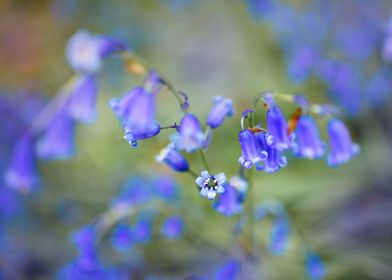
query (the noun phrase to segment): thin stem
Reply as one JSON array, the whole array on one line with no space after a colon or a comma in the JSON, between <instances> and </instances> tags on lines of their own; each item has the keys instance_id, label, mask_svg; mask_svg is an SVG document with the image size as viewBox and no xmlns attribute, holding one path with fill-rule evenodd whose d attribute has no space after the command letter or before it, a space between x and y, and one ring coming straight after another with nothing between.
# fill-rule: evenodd
<instances>
[{"instance_id":1,"label":"thin stem","mask_svg":"<svg viewBox=\"0 0 392 280\"><path fill-rule=\"evenodd\" d=\"M160 130L163 130L173 128L177 129L179 127L175 122L173 125L166 126L162 126L161 125Z\"/></svg>"},{"instance_id":2,"label":"thin stem","mask_svg":"<svg viewBox=\"0 0 392 280\"><path fill-rule=\"evenodd\" d=\"M190 169L187 171L193 178L197 178L198 177L197 173Z\"/></svg>"},{"instance_id":3,"label":"thin stem","mask_svg":"<svg viewBox=\"0 0 392 280\"><path fill-rule=\"evenodd\" d=\"M247 213L248 221L247 220L248 228L249 244L251 255L253 255L254 239L254 227L253 220L254 222L253 215L254 211L253 190L253 169L250 169L248 173L248 187L247 202L248 200L246 212Z\"/></svg>"},{"instance_id":4,"label":"thin stem","mask_svg":"<svg viewBox=\"0 0 392 280\"><path fill-rule=\"evenodd\" d=\"M205 153L204 150L199 150L200 157L201 157L204 168L208 171L210 170L208 163L206 159Z\"/></svg>"}]
</instances>

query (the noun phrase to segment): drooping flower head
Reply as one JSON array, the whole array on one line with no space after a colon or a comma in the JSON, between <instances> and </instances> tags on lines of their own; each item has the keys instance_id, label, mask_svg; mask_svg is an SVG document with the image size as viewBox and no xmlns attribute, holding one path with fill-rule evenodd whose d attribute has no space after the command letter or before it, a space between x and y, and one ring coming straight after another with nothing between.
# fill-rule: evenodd
<instances>
[{"instance_id":1,"label":"drooping flower head","mask_svg":"<svg viewBox=\"0 0 392 280\"><path fill-rule=\"evenodd\" d=\"M290 140L288 134L288 128L286 120L283 115L278 105L274 104L271 106L270 104L267 114L267 126L268 132L272 137L273 143L278 150L281 151L288 149L290 146Z\"/></svg>"},{"instance_id":2,"label":"drooping flower head","mask_svg":"<svg viewBox=\"0 0 392 280\"><path fill-rule=\"evenodd\" d=\"M242 154L238 161L244 168L249 169L253 166L259 162L267 159L268 155L266 149L266 136L265 132L261 131L255 133L248 129L247 129L240 132L238 138L240 143Z\"/></svg>"},{"instance_id":3,"label":"drooping flower head","mask_svg":"<svg viewBox=\"0 0 392 280\"><path fill-rule=\"evenodd\" d=\"M319 255L313 252L308 252L306 255L305 268L306 266L306 275L309 280L321 280L325 279L326 273L326 269L325 265L323 261Z\"/></svg>"},{"instance_id":4,"label":"drooping flower head","mask_svg":"<svg viewBox=\"0 0 392 280\"><path fill-rule=\"evenodd\" d=\"M293 149L295 154L300 157L311 159L319 158L323 156L325 152L325 145L322 141L319 134L316 124L313 118L309 116L301 116L297 125L296 130L295 139L296 137L296 144Z\"/></svg>"},{"instance_id":5,"label":"drooping flower head","mask_svg":"<svg viewBox=\"0 0 392 280\"><path fill-rule=\"evenodd\" d=\"M281 151L280 151L273 145L267 145L267 149L266 149L268 156L266 160L257 164L256 167L257 170L260 171L264 170L267 173L271 173L276 172L282 168L287 166L287 158L283 155Z\"/></svg>"},{"instance_id":6,"label":"drooping flower head","mask_svg":"<svg viewBox=\"0 0 392 280\"><path fill-rule=\"evenodd\" d=\"M184 150L189 153L193 152L199 149L203 148L204 142L204 134L201 127L200 123L196 116L192 114L186 114L182 119L179 126L179 134L177 139L175 140L176 146L179 150Z\"/></svg>"},{"instance_id":7,"label":"drooping flower head","mask_svg":"<svg viewBox=\"0 0 392 280\"><path fill-rule=\"evenodd\" d=\"M207 119L207 125L213 129L214 129L222 125L224 121L225 117L231 117L235 112L235 111L232 100L228 98L225 98L221 96L216 96L213 100L214 105L209 114L209 115Z\"/></svg>"},{"instance_id":8,"label":"drooping flower head","mask_svg":"<svg viewBox=\"0 0 392 280\"><path fill-rule=\"evenodd\" d=\"M97 115L96 108L96 99L98 91L98 87L97 82L94 76L90 75L83 75L78 78L75 83L68 107L68 110L71 117L77 121L84 123L92 123L95 119Z\"/></svg>"},{"instance_id":9,"label":"drooping flower head","mask_svg":"<svg viewBox=\"0 0 392 280\"><path fill-rule=\"evenodd\" d=\"M162 150L158 156L157 154L156 158L155 158L157 162L160 162L165 164L175 171L180 172L185 172L189 170L189 165L187 161L177 150L174 143L170 143L167 147Z\"/></svg>"},{"instance_id":10,"label":"drooping flower head","mask_svg":"<svg viewBox=\"0 0 392 280\"><path fill-rule=\"evenodd\" d=\"M96 73L101 69L102 65L102 60L114 51L124 49L124 46L118 42L110 38L100 35L92 34L85 30L81 30L74 34L69 40L67 46L66 53L66 57L68 62L75 71L81 73Z\"/></svg>"},{"instance_id":11,"label":"drooping flower head","mask_svg":"<svg viewBox=\"0 0 392 280\"><path fill-rule=\"evenodd\" d=\"M37 141L36 146L37 156L42 159L66 159L70 157L74 154L74 135L75 125L74 120L70 118L65 108L64 108L57 112L44 131L42 135L40 135Z\"/></svg>"},{"instance_id":12,"label":"drooping flower head","mask_svg":"<svg viewBox=\"0 0 392 280\"><path fill-rule=\"evenodd\" d=\"M19 191L24 192L29 192L37 185L38 181L38 176L36 170L36 160L34 150L34 145L33 140L31 135L27 133L20 138L15 144L13 150L10 161L5 173L5 181L8 186Z\"/></svg>"},{"instance_id":13,"label":"drooping flower head","mask_svg":"<svg viewBox=\"0 0 392 280\"><path fill-rule=\"evenodd\" d=\"M161 232L165 238L170 239L176 239L180 238L183 232L184 228L184 223L181 217L177 216L171 216L166 219L162 225L161 230Z\"/></svg>"},{"instance_id":14,"label":"drooping flower head","mask_svg":"<svg viewBox=\"0 0 392 280\"><path fill-rule=\"evenodd\" d=\"M237 176L231 178L229 184L224 184L225 192L221 194L213 206L215 210L222 214L226 216L230 216L241 213L243 209L243 205L247 189L247 182L241 178Z\"/></svg>"},{"instance_id":15,"label":"drooping flower head","mask_svg":"<svg viewBox=\"0 0 392 280\"><path fill-rule=\"evenodd\" d=\"M329 153L327 156L327 161L328 165L334 167L342 164L348 162L352 158L357 155L360 151L359 145L352 142L351 136L346 126L341 120L337 119L331 119L328 124L329 151Z\"/></svg>"},{"instance_id":16,"label":"drooping flower head","mask_svg":"<svg viewBox=\"0 0 392 280\"><path fill-rule=\"evenodd\" d=\"M136 87L124 96L121 100L117 99L111 99L110 105L116 114L125 130L125 135L124 137L134 148L137 144L137 140L153 137L160 132L160 125L155 120L155 95L154 95L147 91L142 87Z\"/></svg>"},{"instance_id":17,"label":"drooping flower head","mask_svg":"<svg viewBox=\"0 0 392 280\"><path fill-rule=\"evenodd\" d=\"M206 197L210 200L213 200L216 196L217 193L221 194L225 192L224 184L226 181L226 177L224 173L220 173L215 175L211 175L205 170L201 172L201 176L199 176L196 180L197 185L201 188L200 193L201 196Z\"/></svg>"}]
</instances>

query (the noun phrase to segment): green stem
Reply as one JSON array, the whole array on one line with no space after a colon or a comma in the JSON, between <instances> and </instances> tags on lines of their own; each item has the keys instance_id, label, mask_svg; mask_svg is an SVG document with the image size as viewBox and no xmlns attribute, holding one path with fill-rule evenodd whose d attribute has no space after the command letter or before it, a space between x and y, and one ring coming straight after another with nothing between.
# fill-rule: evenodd
<instances>
[{"instance_id":1,"label":"green stem","mask_svg":"<svg viewBox=\"0 0 392 280\"><path fill-rule=\"evenodd\" d=\"M247 206L246 210L248 221L247 219L248 231L248 236L249 240L248 240L250 245L249 247L251 251L250 251L252 256L253 255L254 241L254 223L253 217L254 211L253 190L253 169L250 169L248 173L248 183Z\"/></svg>"},{"instance_id":2,"label":"green stem","mask_svg":"<svg viewBox=\"0 0 392 280\"><path fill-rule=\"evenodd\" d=\"M210 169L207 161L206 158L204 150L199 150L199 152L204 168L208 171L210 171Z\"/></svg>"}]
</instances>

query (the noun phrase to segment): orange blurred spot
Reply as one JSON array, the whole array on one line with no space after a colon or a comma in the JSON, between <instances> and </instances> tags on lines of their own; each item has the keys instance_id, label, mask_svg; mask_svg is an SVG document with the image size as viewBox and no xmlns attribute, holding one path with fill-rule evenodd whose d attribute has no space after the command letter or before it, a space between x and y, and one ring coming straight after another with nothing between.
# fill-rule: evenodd
<instances>
[{"instance_id":1,"label":"orange blurred spot","mask_svg":"<svg viewBox=\"0 0 392 280\"><path fill-rule=\"evenodd\" d=\"M247 129L253 133L255 133L263 131L263 130L264 129L255 127L253 128L249 128Z\"/></svg>"},{"instance_id":2,"label":"orange blurred spot","mask_svg":"<svg viewBox=\"0 0 392 280\"><path fill-rule=\"evenodd\" d=\"M127 71L134 74L141 75L142 75L146 73L146 70L144 66L140 63L132 59L128 59L125 66Z\"/></svg>"},{"instance_id":3,"label":"orange blurred spot","mask_svg":"<svg viewBox=\"0 0 392 280\"><path fill-rule=\"evenodd\" d=\"M302 110L301 108L297 108L290 118L288 122L288 128L287 130L288 134L291 134L295 129L302 114Z\"/></svg>"}]
</instances>

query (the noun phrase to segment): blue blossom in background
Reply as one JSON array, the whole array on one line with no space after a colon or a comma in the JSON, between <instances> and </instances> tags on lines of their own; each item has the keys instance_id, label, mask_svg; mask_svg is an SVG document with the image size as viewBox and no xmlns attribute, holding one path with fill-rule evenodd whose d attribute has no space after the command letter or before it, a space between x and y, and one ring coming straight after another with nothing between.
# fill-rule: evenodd
<instances>
[{"instance_id":1,"label":"blue blossom in background","mask_svg":"<svg viewBox=\"0 0 392 280\"><path fill-rule=\"evenodd\" d=\"M136 244L144 244L149 243L152 237L152 216L149 214L143 213L141 214L140 214L137 220L131 227L133 242Z\"/></svg>"},{"instance_id":2,"label":"blue blossom in background","mask_svg":"<svg viewBox=\"0 0 392 280\"><path fill-rule=\"evenodd\" d=\"M186 114L182 119L179 126L179 133L178 137L174 140L176 144L176 147L180 150L184 150L189 153L193 152L199 149L203 148L204 142L204 134L201 127L200 123L196 116L192 114Z\"/></svg>"},{"instance_id":3,"label":"blue blossom in background","mask_svg":"<svg viewBox=\"0 0 392 280\"><path fill-rule=\"evenodd\" d=\"M88 73L95 73L99 71L102 67L102 60L114 51L119 50L123 50L124 46L110 38L103 36L90 33L84 30L80 30L71 37L68 42L66 52L66 57L68 62L75 71L81 73L87 74Z\"/></svg>"},{"instance_id":4,"label":"blue blossom in background","mask_svg":"<svg viewBox=\"0 0 392 280\"><path fill-rule=\"evenodd\" d=\"M155 192L156 195L160 198L166 201L171 202L178 200L179 196L179 189L177 183L172 177L165 175L161 175L155 179L153 184Z\"/></svg>"},{"instance_id":5,"label":"blue blossom in background","mask_svg":"<svg viewBox=\"0 0 392 280\"><path fill-rule=\"evenodd\" d=\"M114 247L115 248L120 251L130 249L132 246L133 239L132 230L130 226L126 224L120 223L120 224L116 225L112 233L111 240Z\"/></svg>"},{"instance_id":6,"label":"blue blossom in background","mask_svg":"<svg viewBox=\"0 0 392 280\"><path fill-rule=\"evenodd\" d=\"M317 254L312 252L308 252L306 255L305 265L306 269L306 275L309 280L320 280L325 279L327 271L324 263L320 256Z\"/></svg>"},{"instance_id":7,"label":"blue blossom in background","mask_svg":"<svg viewBox=\"0 0 392 280\"><path fill-rule=\"evenodd\" d=\"M290 140L288 134L288 128L287 123L278 105L273 105L268 109L267 114L267 127L269 135L272 136L272 141L274 145L278 151L282 151L287 149L291 146Z\"/></svg>"},{"instance_id":8,"label":"blue blossom in background","mask_svg":"<svg viewBox=\"0 0 392 280\"><path fill-rule=\"evenodd\" d=\"M189 170L189 166L188 162L185 158L185 157L180 154L179 151L178 152L174 143L170 143L167 147L162 150L155 158L157 162L160 162L165 164L175 171L180 172L185 172Z\"/></svg>"},{"instance_id":9,"label":"blue blossom in background","mask_svg":"<svg viewBox=\"0 0 392 280\"><path fill-rule=\"evenodd\" d=\"M216 96L213 100L214 105L210 112L208 117L207 120L207 125L213 129L214 129L222 125L226 117L230 117L234 115L235 111L232 100L228 98L225 98L221 96Z\"/></svg>"},{"instance_id":10,"label":"blue blossom in background","mask_svg":"<svg viewBox=\"0 0 392 280\"><path fill-rule=\"evenodd\" d=\"M125 135L124 137L134 148L137 144L137 140L153 137L160 132L160 125L155 120L155 108L156 104L155 95L147 91L142 87L136 87L128 93L121 99L111 99L110 105L116 114L125 130Z\"/></svg>"},{"instance_id":11,"label":"blue blossom in background","mask_svg":"<svg viewBox=\"0 0 392 280\"><path fill-rule=\"evenodd\" d=\"M292 55L291 53L288 63L287 72L288 70L288 75L292 80L296 82L303 83L310 75L314 64L316 60L315 50L308 46L304 46L304 47L296 49Z\"/></svg>"},{"instance_id":12,"label":"blue blossom in background","mask_svg":"<svg viewBox=\"0 0 392 280\"><path fill-rule=\"evenodd\" d=\"M25 133L16 143L13 149L10 161L8 166L5 172L5 181L8 186L12 188L21 192L31 192L38 182L38 177L36 169L36 160L34 150L34 145L32 137L29 133Z\"/></svg>"},{"instance_id":13,"label":"blue blossom in background","mask_svg":"<svg viewBox=\"0 0 392 280\"><path fill-rule=\"evenodd\" d=\"M126 181L123 185L119 196L113 199L109 205L113 208L121 208L125 207L141 205L145 203L150 199L152 194L149 184L146 179L140 176L133 176Z\"/></svg>"},{"instance_id":14,"label":"blue blossom in background","mask_svg":"<svg viewBox=\"0 0 392 280\"><path fill-rule=\"evenodd\" d=\"M392 17L390 17L390 18L386 25L384 33L384 39L382 51L382 56L385 61L390 62L392 61Z\"/></svg>"},{"instance_id":15,"label":"blue blossom in background","mask_svg":"<svg viewBox=\"0 0 392 280\"><path fill-rule=\"evenodd\" d=\"M261 131L257 136L251 131L247 129L240 132L238 138L241 146L242 154L238 161L244 168L249 169L253 166L259 162L267 159L268 155L267 151L265 149L263 141L264 141L263 136L265 139L265 134Z\"/></svg>"},{"instance_id":16,"label":"blue blossom in background","mask_svg":"<svg viewBox=\"0 0 392 280\"><path fill-rule=\"evenodd\" d=\"M286 216L281 214L282 215L278 215L272 224L272 226L269 239L268 248L268 249L272 254L277 255L281 255L286 252L288 245L289 238L290 234L290 225L287 217Z\"/></svg>"},{"instance_id":17,"label":"blue blossom in background","mask_svg":"<svg viewBox=\"0 0 392 280\"><path fill-rule=\"evenodd\" d=\"M76 247L78 249L79 255L77 259L78 264L88 270L96 267L98 260L96 249L96 243L97 233L95 227L91 225L86 225L77 231L72 233L70 238L72 242Z\"/></svg>"},{"instance_id":18,"label":"blue blossom in background","mask_svg":"<svg viewBox=\"0 0 392 280\"><path fill-rule=\"evenodd\" d=\"M216 197L217 193L221 194L225 192L224 184L226 181L226 177L224 173L220 173L215 175L210 175L208 171L205 170L201 172L201 176L199 176L196 180L197 185L201 188L200 193L201 196L206 197L210 200L212 200Z\"/></svg>"},{"instance_id":19,"label":"blue blossom in background","mask_svg":"<svg viewBox=\"0 0 392 280\"><path fill-rule=\"evenodd\" d=\"M181 217L177 216L169 216L163 223L161 227L161 232L164 237L168 239L176 239L180 238L183 232L184 228L184 223Z\"/></svg>"},{"instance_id":20,"label":"blue blossom in background","mask_svg":"<svg viewBox=\"0 0 392 280\"><path fill-rule=\"evenodd\" d=\"M220 265L216 270L215 275L215 280L234 280L239 279L239 275L241 270L241 265L239 261L235 260L229 260Z\"/></svg>"},{"instance_id":21,"label":"blue blossom in background","mask_svg":"<svg viewBox=\"0 0 392 280\"><path fill-rule=\"evenodd\" d=\"M295 154L301 157L311 159L319 158L323 156L325 152L325 145L322 141L319 134L316 124L314 120L311 116L301 116L297 125L295 133L296 142L293 148Z\"/></svg>"},{"instance_id":22,"label":"blue blossom in background","mask_svg":"<svg viewBox=\"0 0 392 280\"><path fill-rule=\"evenodd\" d=\"M52 119L47 126L43 133L38 138L36 144L36 148L37 156L41 159L67 159L71 157L74 153L75 148L74 145L75 124L74 120L70 118L65 108L63 108L55 114Z\"/></svg>"},{"instance_id":23,"label":"blue blossom in background","mask_svg":"<svg viewBox=\"0 0 392 280\"><path fill-rule=\"evenodd\" d=\"M95 77L91 75L84 75L77 78L75 83L68 107L68 110L71 117L77 121L84 123L91 123L95 120L97 115L96 108L96 100L98 91L98 87L97 82Z\"/></svg>"},{"instance_id":24,"label":"blue blossom in background","mask_svg":"<svg viewBox=\"0 0 392 280\"><path fill-rule=\"evenodd\" d=\"M244 195L238 190L229 183L224 185L224 189L225 189L224 193L219 196L219 197L213 205L214 209L218 212L226 216L230 216L241 213L243 209L244 197Z\"/></svg>"},{"instance_id":25,"label":"blue blossom in background","mask_svg":"<svg viewBox=\"0 0 392 280\"><path fill-rule=\"evenodd\" d=\"M328 123L329 152L327 156L327 161L328 165L334 167L346 163L359 153L360 149L359 145L352 142L351 136L345 124L341 120L337 119L331 119Z\"/></svg>"}]
</instances>

